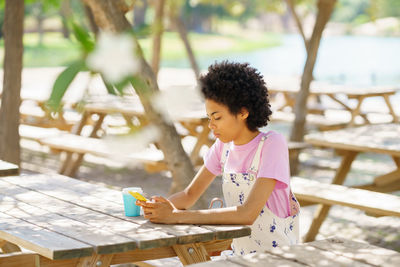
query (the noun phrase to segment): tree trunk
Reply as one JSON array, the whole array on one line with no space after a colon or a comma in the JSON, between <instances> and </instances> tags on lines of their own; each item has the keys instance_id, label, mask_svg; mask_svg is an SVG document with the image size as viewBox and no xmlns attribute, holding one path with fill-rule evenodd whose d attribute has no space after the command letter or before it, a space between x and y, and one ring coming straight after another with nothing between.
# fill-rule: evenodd
<instances>
[{"instance_id":1,"label":"tree trunk","mask_svg":"<svg viewBox=\"0 0 400 267\"><path fill-rule=\"evenodd\" d=\"M4 28L5 51L4 62L4 67L3 90L1 101L0 114L0 159L19 165L20 165L19 123L20 90L21 88L21 76L23 61L23 44L22 40L23 34L24 4L24 0L6 0L5 5Z\"/></svg>"},{"instance_id":2,"label":"tree trunk","mask_svg":"<svg viewBox=\"0 0 400 267\"><path fill-rule=\"evenodd\" d=\"M43 23L44 19L43 10L43 5L42 3L38 3L38 13L36 18L37 20L37 30L39 38L38 41L38 45L41 46L43 45L44 30Z\"/></svg>"},{"instance_id":3,"label":"tree trunk","mask_svg":"<svg viewBox=\"0 0 400 267\"><path fill-rule=\"evenodd\" d=\"M305 35L303 27L299 17L296 12L295 9L293 2L293 0L285 0L288 7L294 19L298 29L303 39L304 44L306 49L307 52L308 50L308 40Z\"/></svg>"},{"instance_id":4,"label":"tree trunk","mask_svg":"<svg viewBox=\"0 0 400 267\"><path fill-rule=\"evenodd\" d=\"M309 94L309 90L310 84L313 78L313 72L322 35L324 29L331 16L336 0L319 0L317 5L318 9L317 17L311 38L308 43L307 58L303 71L300 90L297 95L294 109L295 119L291 130L290 141L303 141L304 136L307 110L307 101ZM293 159L290 164L294 166L298 165L298 159Z\"/></svg>"},{"instance_id":5,"label":"tree trunk","mask_svg":"<svg viewBox=\"0 0 400 267\"><path fill-rule=\"evenodd\" d=\"M148 5L147 0L142 0L140 4L135 3L134 13L133 11L134 16L133 19L134 23L134 27L140 27L145 24L145 17Z\"/></svg>"},{"instance_id":6,"label":"tree trunk","mask_svg":"<svg viewBox=\"0 0 400 267\"><path fill-rule=\"evenodd\" d=\"M165 4L165 0L159 0L155 2L155 18L153 26L153 42L152 57L152 61L151 63L152 69L156 77L158 73L159 69L161 54L161 48L162 36L164 29L163 23L164 15Z\"/></svg>"},{"instance_id":7,"label":"tree trunk","mask_svg":"<svg viewBox=\"0 0 400 267\"><path fill-rule=\"evenodd\" d=\"M309 47L306 61L303 72L301 83L301 89L297 95L295 104L294 111L296 115L293 127L292 126L291 136L290 140L295 141L302 141L304 136L305 123L306 113L307 113L306 106L307 100L309 93L309 87L312 80L313 72L322 35L324 29L333 11L336 0L318 0L318 12L316 21L311 38L309 42Z\"/></svg>"},{"instance_id":8,"label":"tree trunk","mask_svg":"<svg viewBox=\"0 0 400 267\"><path fill-rule=\"evenodd\" d=\"M65 0L61 2L60 14L62 22L62 33L64 38L68 39L70 34L67 23L68 17L69 19L71 15L71 11L70 0Z\"/></svg>"},{"instance_id":9,"label":"tree trunk","mask_svg":"<svg viewBox=\"0 0 400 267\"><path fill-rule=\"evenodd\" d=\"M99 30L99 29L96 23L95 22L94 17L90 8L85 4L83 4L84 6L85 13L88 20L91 31L95 34L96 38L97 37Z\"/></svg>"},{"instance_id":10,"label":"tree trunk","mask_svg":"<svg viewBox=\"0 0 400 267\"><path fill-rule=\"evenodd\" d=\"M198 79L200 75L200 71L193 51L189 41L187 31L185 26L177 13L173 11L171 11L171 13L170 18L174 26L178 32L183 42L192 68L195 74L196 79Z\"/></svg>"},{"instance_id":11,"label":"tree trunk","mask_svg":"<svg viewBox=\"0 0 400 267\"><path fill-rule=\"evenodd\" d=\"M186 187L194 176L194 168L188 156L183 149L180 137L176 131L175 127L171 124L165 121L161 114L156 111L146 94L143 93L143 89L135 85L134 87L141 100L147 116L152 123L163 133L161 139L158 144L163 152L168 168L172 173L172 181L170 193L180 191ZM111 2L106 0L84 0L92 10L96 23L101 29L116 32L123 32L131 27L124 14L115 9ZM148 87L147 89L152 93L159 91L156 77L148 63L143 59L143 54L139 50L142 63L142 71L141 76ZM197 206L202 208L206 207L206 201L202 198ZM138 47L140 47L136 39Z\"/></svg>"}]
</instances>

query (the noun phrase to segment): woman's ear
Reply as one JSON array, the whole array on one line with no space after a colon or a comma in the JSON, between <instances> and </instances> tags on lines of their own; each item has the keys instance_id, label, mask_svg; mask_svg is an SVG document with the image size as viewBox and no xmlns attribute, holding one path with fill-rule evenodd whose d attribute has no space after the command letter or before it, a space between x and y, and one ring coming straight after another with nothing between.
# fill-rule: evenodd
<instances>
[{"instance_id":1,"label":"woman's ear","mask_svg":"<svg viewBox=\"0 0 400 267\"><path fill-rule=\"evenodd\" d=\"M247 109L243 107L243 109L242 107L239 113L240 118L244 120L245 118L246 120L249 115L249 113Z\"/></svg>"}]
</instances>

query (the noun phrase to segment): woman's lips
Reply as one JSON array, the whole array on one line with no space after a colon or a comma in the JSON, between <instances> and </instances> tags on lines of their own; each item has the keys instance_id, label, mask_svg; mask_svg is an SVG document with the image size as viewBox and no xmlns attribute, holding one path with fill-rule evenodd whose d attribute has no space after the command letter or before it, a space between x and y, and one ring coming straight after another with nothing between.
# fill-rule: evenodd
<instances>
[{"instance_id":1,"label":"woman's lips","mask_svg":"<svg viewBox=\"0 0 400 267\"><path fill-rule=\"evenodd\" d=\"M217 138L221 135L220 134L216 133L213 133L216 138Z\"/></svg>"}]
</instances>

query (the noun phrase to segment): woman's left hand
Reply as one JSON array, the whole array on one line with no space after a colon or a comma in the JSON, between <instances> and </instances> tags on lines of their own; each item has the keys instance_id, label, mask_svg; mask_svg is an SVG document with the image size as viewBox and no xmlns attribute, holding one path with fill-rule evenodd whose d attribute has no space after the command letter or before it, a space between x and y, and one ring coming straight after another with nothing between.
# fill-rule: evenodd
<instances>
[{"instance_id":1,"label":"woman's left hand","mask_svg":"<svg viewBox=\"0 0 400 267\"><path fill-rule=\"evenodd\" d=\"M163 197L159 196L151 197L152 202L137 201L136 204L142 207L144 212L144 218L149 219L152 223L157 223L172 224L177 222L174 219L174 212L176 209L172 203L168 200Z\"/></svg>"}]
</instances>

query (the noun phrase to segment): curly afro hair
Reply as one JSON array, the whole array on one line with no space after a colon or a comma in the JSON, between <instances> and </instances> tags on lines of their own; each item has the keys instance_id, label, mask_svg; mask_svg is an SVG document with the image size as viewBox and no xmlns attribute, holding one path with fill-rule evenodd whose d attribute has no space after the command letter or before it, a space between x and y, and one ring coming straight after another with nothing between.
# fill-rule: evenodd
<instances>
[{"instance_id":1,"label":"curly afro hair","mask_svg":"<svg viewBox=\"0 0 400 267\"><path fill-rule=\"evenodd\" d=\"M262 75L254 68L250 67L248 63L236 63L225 61L209 66L207 74L203 75L199 77L201 91L205 98L227 106L232 115L236 115L244 108L248 109L249 115L246 121L248 129L255 132L259 127L266 126L272 113L268 98L268 91Z\"/></svg>"}]
</instances>

